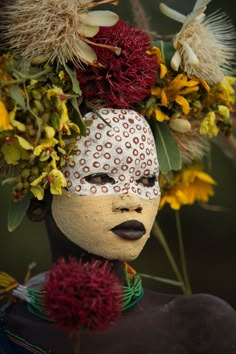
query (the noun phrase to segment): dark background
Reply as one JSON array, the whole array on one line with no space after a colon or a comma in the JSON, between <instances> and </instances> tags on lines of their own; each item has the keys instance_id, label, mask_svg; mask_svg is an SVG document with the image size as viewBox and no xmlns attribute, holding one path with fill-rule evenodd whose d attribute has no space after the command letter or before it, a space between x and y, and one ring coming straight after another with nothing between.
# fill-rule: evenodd
<instances>
[{"instance_id":1,"label":"dark background","mask_svg":"<svg viewBox=\"0 0 236 354\"><path fill-rule=\"evenodd\" d=\"M184 207L181 211L181 216L185 247L190 278L193 292L206 292L219 296L227 301L236 309L236 259L235 255L236 251L236 190L235 186L236 176L236 170L235 163L226 156L219 147L213 145L212 154L212 170L211 175L217 180L216 194L210 201L210 205L221 206L221 211L206 210L202 206ZM7 232L7 210L9 191L0 190L0 269L10 273L21 282L29 263L36 260L37 266L33 273L47 270L50 265L49 251L46 232L44 225L31 223L26 217L17 230L11 233ZM151 237L141 255L132 264L139 272L164 277L175 278L161 246L154 237ZM159 1L153 0L141 1L150 20L152 30L164 34L172 33L180 28L180 25L160 14L159 9ZM178 259L177 240L174 213L167 207L159 213L158 219L172 250ZM236 21L235 6L235 0L226 0L222 3L218 0L213 0L208 7L208 13L220 8L229 14L232 20ZM120 14L123 19L133 22L132 12L130 8L130 0L120 0L119 7L112 9ZM165 2L184 13L190 12L195 1L174 0ZM155 281L144 280L144 285L162 292L181 292L178 288L171 287Z\"/></svg>"}]
</instances>

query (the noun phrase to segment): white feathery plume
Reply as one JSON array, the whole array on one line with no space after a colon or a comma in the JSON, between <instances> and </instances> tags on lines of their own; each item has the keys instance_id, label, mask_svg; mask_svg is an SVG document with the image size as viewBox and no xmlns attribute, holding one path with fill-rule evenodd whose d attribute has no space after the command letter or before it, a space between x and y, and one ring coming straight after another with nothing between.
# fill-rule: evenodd
<instances>
[{"instance_id":1,"label":"white feathery plume","mask_svg":"<svg viewBox=\"0 0 236 354\"><path fill-rule=\"evenodd\" d=\"M208 3L212 0L197 0L193 10L189 15L185 16L161 3L160 8L163 13L169 17L183 24L181 29L174 38L173 43L176 50L171 62L172 68L177 71L180 66L190 76L194 76L205 80L210 84L215 84L221 82L225 74L230 75L233 73L236 48L236 31L229 18L225 13L218 11L209 16L205 16L204 12Z\"/></svg>"},{"instance_id":2,"label":"white feathery plume","mask_svg":"<svg viewBox=\"0 0 236 354\"><path fill-rule=\"evenodd\" d=\"M112 26L118 21L119 17L114 12L108 11L88 11L101 3L117 3L113 0L105 0L98 3L91 0L15 0L4 6L4 13L1 16L1 22L0 26L4 41L8 49L14 54L19 57L32 60L36 63L56 61L61 64L71 61L78 65L82 63L93 64L97 59L95 51L90 47L88 43L92 43L86 38L91 38L97 34L99 30L99 26Z\"/></svg>"}]
</instances>

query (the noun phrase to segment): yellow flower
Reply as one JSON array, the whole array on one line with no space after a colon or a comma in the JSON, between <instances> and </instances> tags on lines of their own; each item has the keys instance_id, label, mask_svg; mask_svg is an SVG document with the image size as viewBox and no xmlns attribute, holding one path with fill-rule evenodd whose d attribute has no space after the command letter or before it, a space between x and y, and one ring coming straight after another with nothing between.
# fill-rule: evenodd
<instances>
[{"instance_id":1,"label":"yellow flower","mask_svg":"<svg viewBox=\"0 0 236 354\"><path fill-rule=\"evenodd\" d=\"M65 178L65 177L61 171L57 169L53 169L48 175L50 183L50 192L53 194L62 194L62 188L67 186L67 182Z\"/></svg>"},{"instance_id":2,"label":"yellow flower","mask_svg":"<svg viewBox=\"0 0 236 354\"><path fill-rule=\"evenodd\" d=\"M34 195L34 196L40 200L43 199L45 186L49 183L50 187L50 192L55 195L56 194L61 194L62 192L62 188L67 186L67 183L65 177L61 171L56 168L53 168L49 173L45 172L44 172L37 178L31 183L31 191Z\"/></svg>"},{"instance_id":3,"label":"yellow flower","mask_svg":"<svg viewBox=\"0 0 236 354\"><path fill-rule=\"evenodd\" d=\"M5 130L12 130L13 128L11 124L10 124L8 111L7 110L3 102L0 99L0 131Z\"/></svg>"},{"instance_id":4,"label":"yellow flower","mask_svg":"<svg viewBox=\"0 0 236 354\"><path fill-rule=\"evenodd\" d=\"M59 80L64 80L65 76L65 72L62 70L61 70L58 75L58 77L61 79Z\"/></svg>"},{"instance_id":5,"label":"yellow flower","mask_svg":"<svg viewBox=\"0 0 236 354\"><path fill-rule=\"evenodd\" d=\"M161 209L167 202L172 209L178 210L181 206L186 205L191 205L197 201L203 202L207 202L210 196L214 195L214 192L212 186L217 183L206 173L201 170L201 168L190 167L178 173L177 173L173 181L168 186L165 181L164 191L161 199L160 206Z\"/></svg>"},{"instance_id":6,"label":"yellow flower","mask_svg":"<svg viewBox=\"0 0 236 354\"><path fill-rule=\"evenodd\" d=\"M216 124L216 117L214 112L208 112L204 119L202 121L200 125L200 134L209 136L211 138L217 135L219 131L219 130Z\"/></svg>"},{"instance_id":7,"label":"yellow flower","mask_svg":"<svg viewBox=\"0 0 236 354\"><path fill-rule=\"evenodd\" d=\"M39 156L40 155L42 151L52 148L58 143L58 140L54 138L46 138L41 140L39 145L36 146L34 150L34 154L35 156Z\"/></svg>"},{"instance_id":8,"label":"yellow flower","mask_svg":"<svg viewBox=\"0 0 236 354\"><path fill-rule=\"evenodd\" d=\"M186 196L180 189L176 188L171 190L167 193L164 193L164 194L161 199L159 208L161 209L165 204L169 204L171 208L175 210L179 210L181 206L187 204L187 198Z\"/></svg>"},{"instance_id":9,"label":"yellow flower","mask_svg":"<svg viewBox=\"0 0 236 354\"><path fill-rule=\"evenodd\" d=\"M56 96L56 107L60 115L59 120L59 124L58 131L60 132L58 138L61 146L64 147L65 145L64 140L63 142L62 135L64 134L71 135L71 129L75 131L75 132L79 134L80 130L78 126L74 123L70 121L67 107L66 102L63 98L65 95L62 89L58 87L54 86L53 88L48 90L47 93L47 98L50 99L54 96Z\"/></svg>"},{"instance_id":10,"label":"yellow flower","mask_svg":"<svg viewBox=\"0 0 236 354\"><path fill-rule=\"evenodd\" d=\"M62 88L55 86L53 86L53 88L47 90L47 98L50 99L51 99L51 97L55 96L62 95L64 94Z\"/></svg>"},{"instance_id":11,"label":"yellow flower","mask_svg":"<svg viewBox=\"0 0 236 354\"><path fill-rule=\"evenodd\" d=\"M234 77L224 77L224 80L219 84L220 88L223 92L225 97L225 100L229 102L229 103L233 105L235 103L235 99L236 93L235 95L235 90L232 85L236 83L236 78Z\"/></svg>"},{"instance_id":12,"label":"yellow flower","mask_svg":"<svg viewBox=\"0 0 236 354\"><path fill-rule=\"evenodd\" d=\"M188 79L187 75L182 73L177 75L174 79L168 82L163 88L155 86L151 90L151 94L159 99L160 99L160 105L167 107L170 102L175 102L182 107L183 113L188 114L190 109L188 100L184 96L188 94L199 90L199 81L195 80Z\"/></svg>"},{"instance_id":13,"label":"yellow flower","mask_svg":"<svg viewBox=\"0 0 236 354\"><path fill-rule=\"evenodd\" d=\"M225 119L229 119L230 117L230 112L228 107L223 105L218 105L218 112L221 117Z\"/></svg>"},{"instance_id":14,"label":"yellow flower","mask_svg":"<svg viewBox=\"0 0 236 354\"><path fill-rule=\"evenodd\" d=\"M35 185L37 186L31 186L30 190L36 199L37 198L39 200L43 200L44 196L44 188L39 185Z\"/></svg>"}]
</instances>

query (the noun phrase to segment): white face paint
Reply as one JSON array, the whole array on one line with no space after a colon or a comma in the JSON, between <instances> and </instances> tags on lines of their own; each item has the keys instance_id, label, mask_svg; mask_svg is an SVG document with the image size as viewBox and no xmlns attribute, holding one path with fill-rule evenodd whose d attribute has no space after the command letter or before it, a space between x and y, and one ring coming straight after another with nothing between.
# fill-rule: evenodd
<instances>
[{"instance_id":1,"label":"white face paint","mask_svg":"<svg viewBox=\"0 0 236 354\"><path fill-rule=\"evenodd\" d=\"M101 118L94 113L88 113L84 118L93 124L87 129L87 137L78 137L75 149L76 151L73 161L65 167L64 174L67 179L68 187L68 191L81 195L104 195L121 193L124 194L131 193L147 199L158 197L160 193L157 179L159 170L154 139L150 127L144 118L139 114L130 110L106 109L100 109L99 114L109 125L103 122ZM96 183L95 178L93 179L94 183L87 177L92 175L100 174L100 178L101 184ZM110 183L105 183L105 179L104 175L108 176Z\"/></svg>"},{"instance_id":2,"label":"white face paint","mask_svg":"<svg viewBox=\"0 0 236 354\"><path fill-rule=\"evenodd\" d=\"M53 196L52 213L58 227L70 240L90 253L98 255L107 259L120 260L133 260L139 255L149 236L158 208L160 197L159 185L157 180L159 169L156 153L154 139L150 127L144 118L134 111L113 109L100 109L99 114L109 125L103 122L99 116L93 113L86 114L85 119L92 123L87 130L87 136L77 138L76 153L73 161L65 166L64 173L68 182L68 192L64 192L62 196Z\"/></svg>"}]
</instances>

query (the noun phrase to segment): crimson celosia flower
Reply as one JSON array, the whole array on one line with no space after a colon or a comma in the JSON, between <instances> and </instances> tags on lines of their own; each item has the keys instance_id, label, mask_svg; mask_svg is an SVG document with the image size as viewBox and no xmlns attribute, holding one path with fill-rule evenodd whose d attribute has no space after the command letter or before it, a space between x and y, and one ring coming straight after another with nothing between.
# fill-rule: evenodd
<instances>
[{"instance_id":1,"label":"crimson celosia flower","mask_svg":"<svg viewBox=\"0 0 236 354\"><path fill-rule=\"evenodd\" d=\"M44 292L44 304L47 310L48 317L54 320L57 325L65 328L71 331L77 331L81 328L85 328L91 330L103 330L108 328L114 321L118 319L121 313L122 303L122 290L121 285L118 279L111 271L111 265L107 262L95 261L84 263L78 263L75 258L70 258L67 263L64 259L60 259L57 263L53 264L51 269L47 275L47 281L43 288Z\"/></svg>"},{"instance_id":2,"label":"crimson celosia flower","mask_svg":"<svg viewBox=\"0 0 236 354\"><path fill-rule=\"evenodd\" d=\"M102 66L89 66L84 70L77 68L78 78L83 94L87 97L101 99L105 106L113 108L129 108L133 104L141 100L149 94L151 86L154 84L157 70L157 62L155 57L147 53L151 46L150 38L139 29L120 20L117 24L109 28L101 27L99 33L92 39L98 44L108 45L121 48L121 52L120 56L105 47L101 46L93 46L98 58L98 62Z\"/></svg>"}]
</instances>

